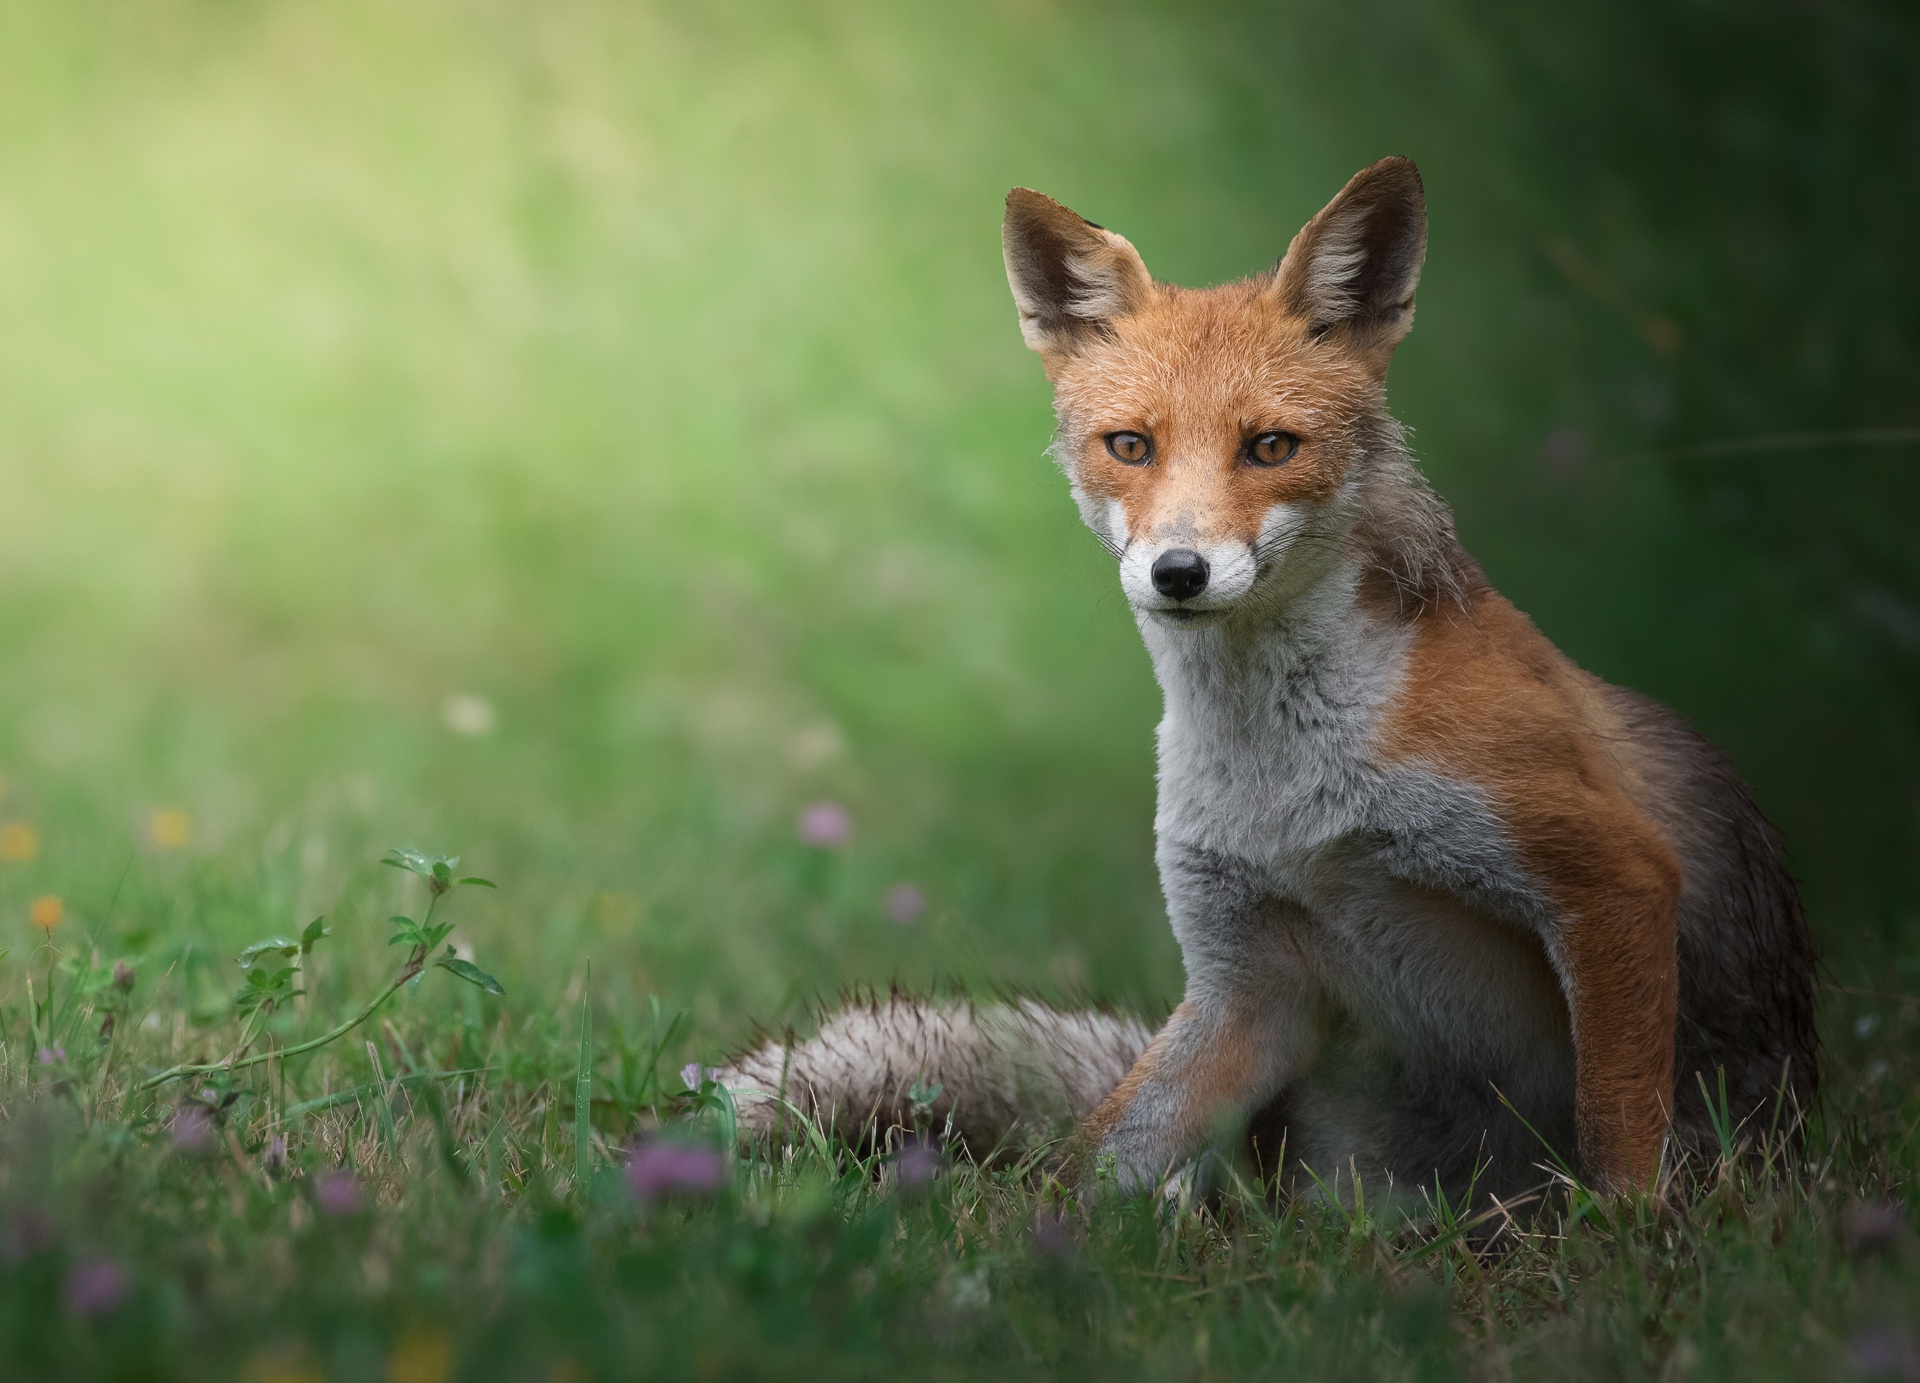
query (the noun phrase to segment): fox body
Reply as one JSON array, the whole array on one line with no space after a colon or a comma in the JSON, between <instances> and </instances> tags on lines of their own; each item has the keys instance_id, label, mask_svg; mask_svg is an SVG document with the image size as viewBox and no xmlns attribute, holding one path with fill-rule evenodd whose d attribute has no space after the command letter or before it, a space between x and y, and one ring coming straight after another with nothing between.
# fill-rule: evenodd
<instances>
[{"instance_id":1,"label":"fox body","mask_svg":"<svg viewBox=\"0 0 1920 1383\"><path fill-rule=\"evenodd\" d=\"M1155 283L1130 243L1033 191L1009 195L1003 246L1022 331L1053 383L1059 427L1053 450L1087 525L1114 556L1165 698L1158 738L1157 866L1186 971L1186 997L1151 1041L1120 1018L1043 1014L1031 1004L976 1011L892 1003L851 1011L778 1059L792 1096L842 1116L898 1118L903 1082L938 1081L959 1130L990 1138L1018 1121L1019 1090L1055 1090L1049 1113L1080 1118L1077 1146L1132 1186L1154 1182L1207 1146L1223 1118L1246 1119L1256 1154L1272 1172L1509 1192L1536 1181L1550 1148L1592 1184L1615 1191L1654 1184L1668 1149L1693 1150L1710 1136L1705 1086L1735 1120L1811 1099L1817 1077L1811 940L1775 834L1727 762L1669 711L1579 670L1494 590L1456 541L1450 513L1417 472L1383 395L1389 357L1409 328L1425 244L1424 193L1412 163L1390 158L1363 171L1302 230L1275 270L1207 291ZM733 1068L744 1089L772 1089L770 1048Z\"/></svg>"}]
</instances>

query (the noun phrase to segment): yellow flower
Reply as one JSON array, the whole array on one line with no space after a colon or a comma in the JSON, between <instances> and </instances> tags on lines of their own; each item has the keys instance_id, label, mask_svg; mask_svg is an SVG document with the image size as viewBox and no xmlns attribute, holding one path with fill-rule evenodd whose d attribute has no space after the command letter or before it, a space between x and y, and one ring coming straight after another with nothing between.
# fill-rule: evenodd
<instances>
[{"instance_id":1,"label":"yellow flower","mask_svg":"<svg viewBox=\"0 0 1920 1383\"><path fill-rule=\"evenodd\" d=\"M13 862L27 862L35 858L40 848L40 832L28 823L15 821L0 825L0 861Z\"/></svg>"},{"instance_id":2,"label":"yellow flower","mask_svg":"<svg viewBox=\"0 0 1920 1383\"><path fill-rule=\"evenodd\" d=\"M173 850L185 846L191 838L191 820L187 812L178 808L162 808L152 811L149 820L149 834L153 844L161 850Z\"/></svg>"},{"instance_id":3,"label":"yellow flower","mask_svg":"<svg viewBox=\"0 0 1920 1383\"><path fill-rule=\"evenodd\" d=\"M30 908L30 916L33 923L50 935L63 918L64 912L63 902L58 896L46 895L34 899Z\"/></svg>"},{"instance_id":4,"label":"yellow flower","mask_svg":"<svg viewBox=\"0 0 1920 1383\"><path fill-rule=\"evenodd\" d=\"M451 1341L444 1333L415 1332L404 1336L395 1346L388 1360L388 1376L391 1383L446 1383L452 1374L453 1352Z\"/></svg>"}]
</instances>

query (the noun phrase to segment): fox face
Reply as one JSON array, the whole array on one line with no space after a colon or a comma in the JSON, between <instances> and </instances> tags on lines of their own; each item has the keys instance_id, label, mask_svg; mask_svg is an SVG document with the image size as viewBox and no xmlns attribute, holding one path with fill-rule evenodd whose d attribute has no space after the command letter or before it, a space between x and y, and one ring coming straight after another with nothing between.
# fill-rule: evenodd
<instances>
[{"instance_id":1,"label":"fox face","mask_svg":"<svg viewBox=\"0 0 1920 1383\"><path fill-rule=\"evenodd\" d=\"M1239 611L1271 608L1311 584L1341 553L1363 515L1367 459L1395 426L1385 408L1382 383L1392 351L1409 327L1425 242L1425 211L1419 176L1409 160L1387 159L1361 172L1294 240L1276 269L1221 288L1190 290L1154 282L1131 244L1036 192L1017 188L1009 195L1002 244L1025 341L1041 355L1054 390L1059 429L1053 449L1089 527L1119 561L1123 590L1136 610L1172 627L1219 623Z\"/></svg>"}]
</instances>

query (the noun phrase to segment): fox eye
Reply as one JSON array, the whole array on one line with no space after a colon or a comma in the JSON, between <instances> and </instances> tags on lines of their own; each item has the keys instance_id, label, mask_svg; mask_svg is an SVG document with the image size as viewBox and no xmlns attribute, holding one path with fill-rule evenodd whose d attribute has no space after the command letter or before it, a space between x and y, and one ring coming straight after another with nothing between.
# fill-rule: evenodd
<instances>
[{"instance_id":1,"label":"fox eye","mask_svg":"<svg viewBox=\"0 0 1920 1383\"><path fill-rule=\"evenodd\" d=\"M1115 459L1130 465L1145 465L1151 460L1153 451L1151 439L1141 434L1129 431L1117 431L1106 435L1104 439L1108 451Z\"/></svg>"},{"instance_id":2,"label":"fox eye","mask_svg":"<svg viewBox=\"0 0 1920 1383\"><path fill-rule=\"evenodd\" d=\"M1247 461L1257 466L1277 466L1291 459L1298 451L1300 440L1296 435L1279 430L1260 434L1252 438L1245 444L1244 455Z\"/></svg>"}]
</instances>

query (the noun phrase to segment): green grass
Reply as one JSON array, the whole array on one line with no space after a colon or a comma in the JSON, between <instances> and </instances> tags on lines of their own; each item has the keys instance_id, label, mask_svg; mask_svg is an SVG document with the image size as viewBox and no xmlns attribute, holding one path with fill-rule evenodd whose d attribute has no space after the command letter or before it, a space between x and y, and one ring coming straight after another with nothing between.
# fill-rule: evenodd
<instances>
[{"instance_id":1,"label":"green grass","mask_svg":"<svg viewBox=\"0 0 1920 1383\"><path fill-rule=\"evenodd\" d=\"M1850 1207L1908 1193L1919 1114L1915 936L1920 598L1913 447L1845 442L1673 460L1697 443L1910 426L1920 362L1910 255L1914 20L1892 4L1844 3L1785 22L1751 5L979 5L164 1L0 2L0 1137L0 1352L15 1377L474 1378L1051 1373L1121 1376L1844 1378L1849 1339L1911 1318L1916 1275L1906 1231L1872 1254L1842 1232ZM1395 365L1393 400L1495 581L1589 667L1669 699L1729 747L1789 836L1828 956L1829 1085L1802 1167L1694 1187L1670 1210L1541 1223L1499 1257L1385 1217L1229 1200L1206 1214L1112 1204L1055 1230L1039 1177L957 1168L919 1194L817 1150L742 1161L717 1197L641 1208L618 1167L636 1129L690 1114L674 1074L848 986L1019 987L1163 1010L1181 985L1151 866L1153 686L1112 575L1046 460L1046 386L1015 330L996 245L1005 188L1034 184L1130 237L1165 278L1213 282L1264 265L1352 170L1388 151L1420 159L1434 219L1419 325ZM147 1074L231 1049L240 947L326 917L303 987L264 1021L281 1048L350 1017L399 972L386 918L423 907L422 884L377 862L396 843L452 852L501 887L449 899L456 939L507 991L496 999L436 969L334 1045L223 1080L135 1091ZM123 1303L94 1317L63 1305L70 1272L102 1261L124 1276ZM236 1094L199 1150L177 1146L178 1102L197 1089ZM823 799L852 813L843 849L807 849L794 820ZM325 1173L347 1165L367 1192L360 1211L324 1213ZM929 900L909 926L885 913L900 883ZM591 1042L587 1148L578 1137L582 1040ZM492 709L484 734L457 731L461 696ZM29 919L51 897L63 911L49 941Z\"/></svg>"}]
</instances>

